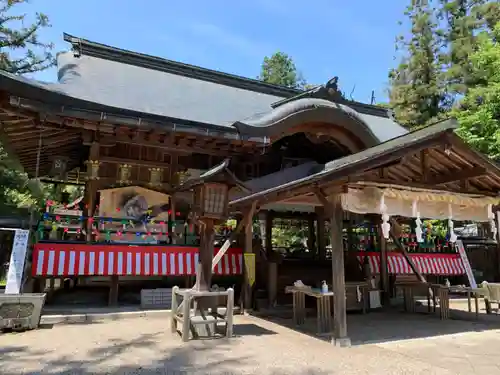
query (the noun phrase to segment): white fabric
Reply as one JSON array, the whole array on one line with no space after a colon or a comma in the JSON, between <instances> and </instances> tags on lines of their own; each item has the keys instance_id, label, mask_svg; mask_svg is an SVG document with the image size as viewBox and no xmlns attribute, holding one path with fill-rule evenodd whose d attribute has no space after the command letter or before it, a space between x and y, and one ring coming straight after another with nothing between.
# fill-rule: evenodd
<instances>
[{"instance_id":1,"label":"white fabric","mask_svg":"<svg viewBox=\"0 0 500 375\"><path fill-rule=\"evenodd\" d=\"M488 205L500 203L500 199L487 197L462 195L445 192L411 191L392 188L380 188L369 186L361 188L355 188L349 187L347 193L342 194L342 205L344 210L360 214L365 214L369 213L380 214L380 205L382 194L384 198L383 202L387 208L386 213L390 216L414 217L414 201L418 201L418 211L421 218L445 220L449 219L450 205L453 215L453 220L460 221L469 221L485 222L489 221L488 209Z\"/></svg>"}]
</instances>

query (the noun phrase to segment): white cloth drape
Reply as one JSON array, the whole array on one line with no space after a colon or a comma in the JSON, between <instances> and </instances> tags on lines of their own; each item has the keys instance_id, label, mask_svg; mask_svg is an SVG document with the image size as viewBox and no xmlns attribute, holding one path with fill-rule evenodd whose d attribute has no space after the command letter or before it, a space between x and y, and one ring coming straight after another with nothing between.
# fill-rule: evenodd
<instances>
[{"instance_id":1,"label":"white cloth drape","mask_svg":"<svg viewBox=\"0 0 500 375\"><path fill-rule=\"evenodd\" d=\"M368 213L379 214L381 197L384 196L384 202L387 208L387 215L392 216L414 217L413 201L418 201L418 211L422 219L434 219L445 220L449 218L449 212L450 204L453 214L453 220L460 221L469 221L485 222L489 221L488 209L488 205L500 203L500 199L488 197L463 195L444 192L411 191L392 188L381 188L369 186L361 188L355 188L349 187L347 193L342 194L342 205L344 210L360 214L366 214Z\"/></svg>"}]
</instances>

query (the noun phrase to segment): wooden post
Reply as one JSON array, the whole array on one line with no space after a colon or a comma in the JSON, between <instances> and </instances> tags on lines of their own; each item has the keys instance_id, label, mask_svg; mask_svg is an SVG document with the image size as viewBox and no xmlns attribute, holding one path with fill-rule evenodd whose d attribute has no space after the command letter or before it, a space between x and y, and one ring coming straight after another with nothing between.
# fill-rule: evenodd
<instances>
[{"instance_id":1,"label":"wooden post","mask_svg":"<svg viewBox=\"0 0 500 375\"><path fill-rule=\"evenodd\" d=\"M112 275L111 278L111 282L109 294L109 298L108 302L109 306L116 306L118 305L119 285L119 276L117 275Z\"/></svg>"},{"instance_id":2,"label":"wooden post","mask_svg":"<svg viewBox=\"0 0 500 375\"><path fill-rule=\"evenodd\" d=\"M382 295L382 301L384 305L389 306L390 302L390 288L388 274L388 267L387 260L388 262L387 251L387 242L383 235L382 230L380 225L378 225L378 229L380 244L381 251L380 258L380 272Z\"/></svg>"},{"instance_id":3,"label":"wooden post","mask_svg":"<svg viewBox=\"0 0 500 375\"><path fill-rule=\"evenodd\" d=\"M170 198L170 209L171 215L170 219L168 223L168 227L170 238L172 244L177 244L177 235L175 232L176 208L176 199L175 194L172 194ZM171 186L173 186L176 175L178 171L178 154L174 154L170 156L170 178L169 182Z\"/></svg>"},{"instance_id":4,"label":"wooden post","mask_svg":"<svg viewBox=\"0 0 500 375\"><path fill-rule=\"evenodd\" d=\"M499 206L495 206L493 210L495 216L494 220L496 224L497 230L497 234L495 240L497 241L496 252L496 257L497 265L496 270L495 281L500 281L500 216L498 212L500 211L500 207Z\"/></svg>"},{"instance_id":5,"label":"wooden post","mask_svg":"<svg viewBox=\"0 0 500 375\"><path fill-rule=\"evenodd\" d=\"M344 252L342 228L343 222L343 212L341 202L340 195L335 195L332 200L329 211L330 217L330 231L332 251L332 288L334 295L334 330L333 343L337 346L345 347L350 345L350 340L347 335L346 299L345 280Z\"/></svg>"},{"instance_id":6,"label":"wooden post","mask_svg":"<svg viewBox=\"0 0 500 375\"><path fill-rule=\"evenodd\" d=\"M98 185L98 180L88 180L87 184L86 182L85 193L86 197L85 202L87 209L86 215L88 217L86 225L86 241L91 243L93 239L92 228L92 220L88 220L95 215L96 198ZM94 141L90 147L89 156L89 162L94 161L98 161L99 157L100 146L99 143Z\"/></svg>"},{"instance_id":7,"label":"wooden post","mask_svg":"<svg viewBox=\"0 0 500 375\"><path fill-rule=\"evenodd\" d=\"M325 226L325 215L323 207L316 207L315 211L317 215L317 245L318 249L317 251L317 255L319 259L326 259L326 249Z\"/></svg>"},{"instance_id":8,"label":"wooden post","mask_svg":"<svg viewBox=\"0 0 500 375\"><path fill-rule=\"evenodd\" d=\"M266 212L265 221L265 247L266 253L268 260L273 250L272 247L272 237L273 217L273 213L269 211Z\"/></svg>"},{"instance_id":9,"label":"wooden post","mask_svg":"<svg viewBox=\"0 0 500 375\"><path fill-rule=\"evenodd\" d=\"M272 260L268 262L268 303L270 308L275 307L277 298L278 285L278 263Z\"/></svg>"},{"instance_id":10,"label":"wooden post","mask_svg":"<svg viewBox=\"0 0 500 375\"><path fill-rule=\"evenodd\" d=\"M228 292L227 300L226 319L226 337L230 339L233 335L233 321L234 299L234 291L232 288L228 288L227 292Z\"/></svg>"},{"instance_id":11,"label":"wooden post","mask_svg":"<svg viewBox=\"0 0 500 375\"><path fill-rule=\"evenodd\" d=\"M212 269L212 262L214 254L214 225L212 220L206 220L201 227L201 233L200 244L199 257L201 265L202 275L200 282L200 290L210 290L211 285Z\"/></svg>"}]
</instances>

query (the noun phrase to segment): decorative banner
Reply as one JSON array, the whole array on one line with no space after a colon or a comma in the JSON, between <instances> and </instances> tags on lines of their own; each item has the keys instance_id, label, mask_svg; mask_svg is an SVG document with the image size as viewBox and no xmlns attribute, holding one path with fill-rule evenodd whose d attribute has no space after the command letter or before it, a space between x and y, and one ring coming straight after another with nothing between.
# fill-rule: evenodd
<instances>
[{"instance_id":1,"label":"decorative banner","mask_svg":"<svg viewBox=\"0 0 500 375\"><path fill-rule=\"evenodd\" d=\"M249 284L252 288L255 282L255 254L253 253L244 253L244 258L245 270L248 280Z\"/></svg>"},{"instance_id":2,"label":"decorative banner","mask_svg":"<svg viewBox=\"0 0 500 375\"><path fill-rule=\"evenodd\" d=\"M471 266L468 259L465 248L463 244L462 240L457 240L456 243L457 248L461 258L471 287L473 288L477 288L477 284L474 277Z\"/></svg>"},{"instance_id":3,"label":"decorative banner","mask_svg":"<svg viewBox=\"0 0 500 375\"><path fill-rule=\"evenodd\" d=\"M21 287L27 249L29 236L29 230L16 230L15 233L7 276L7 281L5 290L5 294L19 294Z\"/></svg>"}]
</instances>

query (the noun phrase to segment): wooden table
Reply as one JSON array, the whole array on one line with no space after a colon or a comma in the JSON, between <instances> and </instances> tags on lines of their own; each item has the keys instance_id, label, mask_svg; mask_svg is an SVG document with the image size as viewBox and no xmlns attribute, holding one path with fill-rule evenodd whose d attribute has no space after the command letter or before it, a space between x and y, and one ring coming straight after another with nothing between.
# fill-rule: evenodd
<instances>
[{"instance_id":1,"label":"wooden table","mask_svg":"<svg viewBox=\"0 0 500 375\"><path fill-rule=\"evenodd\" d=\"M444 285L420 282L409 282L405 283L399 283L395 284L395 288L400 288L403 290L404 304L405 311L411 312L415 312L414 294L416 289L426 289L428 306L428 312L431 313L431 308L432 306L432 312L436 313L437 300L439 300L440 309L439 310L440 318L444 320L449 318L449 288ZM432 290L432 296L430 295ZM433 302L431 306L431 300Z\"/></svg>"},{"instance_id":2,"label":"wooden table","mask_svg":"<svg viewBox=\"0 0 500 375\"><path fill-rule=\"evenodd\" d=\"M474 298L475 312L476 319L479 319L479 303L478 299L484 292L481 288L463 287L456 286L453 286L449 287L449 292L452 293L466 293L467 297L468 305L468 312L472 312L472 305L471 300L472 296Z\"/></svg>"},{"instance_id":3,"label":"wooden table","mask_svg":"<svg viewBox=\"0 0 500 375\"><path fill-rule=\"evenodd\" d=\"M332 301L334 293L332 292L322 293L320 289L314 288L289 286L285 288L285 293L293 293L293 316L294 324L299 325L303 325L305 322L306 313L305 304L305 295L315 298L317 303L317 335L331 335L333 330L332 309L333 301Z\"/></svg>"}]
</instances>

